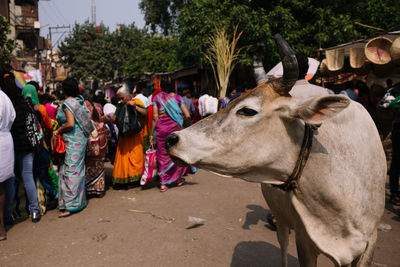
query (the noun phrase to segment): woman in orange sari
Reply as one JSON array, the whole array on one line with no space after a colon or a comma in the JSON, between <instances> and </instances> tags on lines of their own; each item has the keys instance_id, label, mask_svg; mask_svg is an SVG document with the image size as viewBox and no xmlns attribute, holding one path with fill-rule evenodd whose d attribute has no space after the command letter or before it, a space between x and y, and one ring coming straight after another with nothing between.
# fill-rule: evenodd
<instances>
[{"instance_id":1,"label":"woman in orange sari","mask_svg":"<svg viewBox=\"0 0 400 267\"><path fill-rule=\"evenodd\" d=\"M139 115L139 120L145 127L138 133L123 137L119 136L113 171L113 185L127 185L131 183L139 181L142 175L144 160L144 138L148 135L147 122L147 111L140 99L132 99L129 93L125 91L118 91L117 96L122 100L120 101L134 107ZM118 114L119 108L117 108L116 115Z\"/></svg>"}]
</instances>

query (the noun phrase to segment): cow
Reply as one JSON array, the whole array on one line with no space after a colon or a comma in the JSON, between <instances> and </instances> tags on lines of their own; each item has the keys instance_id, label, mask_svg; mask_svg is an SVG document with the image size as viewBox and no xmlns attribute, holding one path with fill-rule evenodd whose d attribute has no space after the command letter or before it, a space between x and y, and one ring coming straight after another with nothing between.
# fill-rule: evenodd
<instances>
[{"instance_id":1,"label":"cow","mask_svg":"<svg viewBox=\"0 0 400 267\"><path fill-rule=\"evenodd\" d=\"M373 252L377 237L377 227L384 210L385 200L386 159L376 126L366 110L359 104L342 95L317 96L305 102L300 103L290 96L289 92L297 79L298 69L296 57L287 42L278 33L275 37L284 68L284 77L270 81L262 81L251 91L232 102L223 110L167 137L166 146L171 158L179 165L193 165L203 169L261 184L262 193L276 219L278 240L281 248L282 266L287 266L287 251L290 229L294 230L300 266L316 266L318 254L324 254L337 266L366 266L371 264Z\"/></svg>"}]
</instances>

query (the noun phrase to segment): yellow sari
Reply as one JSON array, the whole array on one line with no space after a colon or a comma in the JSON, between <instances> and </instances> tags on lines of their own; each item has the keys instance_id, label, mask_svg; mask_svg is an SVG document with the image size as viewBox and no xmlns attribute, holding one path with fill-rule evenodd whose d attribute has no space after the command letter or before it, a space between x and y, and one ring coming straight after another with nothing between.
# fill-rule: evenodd
<instances>
[{"instance_id":1,"label":"yellow sari","mask_svg":"<svg viewBox=\"0 0 400 267\"><path fill-rule=\"evenodd\" d=\"M118 142L114 165L113 174L113 184L125 184L133 182L140 180L142 173L144 161L144 150L145 138L147 138L148 133L147 120L147 116L141 118L140 121L144 126L141 132L129 136L123 137L119 137ZM138 99L131 100L137 105L144 108L144 104Z\"/></svg>"}]
</instances>

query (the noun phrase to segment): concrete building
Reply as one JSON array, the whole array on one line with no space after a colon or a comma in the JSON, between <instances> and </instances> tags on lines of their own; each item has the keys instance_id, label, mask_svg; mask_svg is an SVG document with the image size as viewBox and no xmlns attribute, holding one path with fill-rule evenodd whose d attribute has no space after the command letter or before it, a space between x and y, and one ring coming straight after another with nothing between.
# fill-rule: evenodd
<instances>
[{"instance_id":1,"label":"concrete building","mask_svg":"<svg viewBox=\"0 0 400 267\"><path fill-rule=\"evenodd\" d=\"M38 14L38 0L0 0L0 14L6 17L9 21L11 32L8 38L15 40L16 46L13 52L16 60L13 60L12 67L17 70L28 72L32 70L40 69L40 52L44 47L44 39L39 36L40 26Z\"/></svg>"}]
</instances>

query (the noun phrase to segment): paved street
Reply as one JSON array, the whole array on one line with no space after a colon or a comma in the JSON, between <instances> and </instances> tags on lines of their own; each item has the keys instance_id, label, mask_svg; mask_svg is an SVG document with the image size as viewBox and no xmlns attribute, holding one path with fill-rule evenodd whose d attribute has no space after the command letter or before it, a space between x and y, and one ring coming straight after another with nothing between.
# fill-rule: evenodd
<instances>
[{"instance_id":1,"label":"paved street","mask_svg":"<svg viewBox=\"0 0 400 267\"><path fill-rule=\"evenodd\" d=\"M67 218L59 219L57 210L49 211L37 225L28 220L19 223L8 231L8 240L0 243L0 266L180 266L280 266L280 252L275 233L265 226L266 215L268 208L262 196L259 185L229 178L221 177L205 171L201 171L187 179L188 183L180 188L170 188L166 193L160 193L157 187L116 191L110 188L103 199L91 199L87 208L80 213ZM382 222L389 224L394 228L389 232L380 231L373 266L400 266L400 217L390 210L386 210ZM289 266L298 266L293 234L289 248ZM189 225L188 215L205 219L205 224L196 228L186 229ZM319 257L319 266L334 266L324 257ZM108 178L112 169L108 169Z\"/></svg>"}]
</instances>

